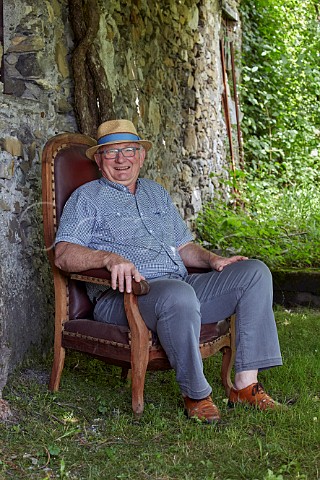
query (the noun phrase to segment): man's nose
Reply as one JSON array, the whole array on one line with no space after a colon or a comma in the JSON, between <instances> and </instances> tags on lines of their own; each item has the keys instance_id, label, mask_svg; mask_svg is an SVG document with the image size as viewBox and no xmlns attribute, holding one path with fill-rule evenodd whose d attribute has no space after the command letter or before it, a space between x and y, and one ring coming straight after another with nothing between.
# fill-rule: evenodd
<instances>
[{"instance_id":1,"label":"man's nose","mask_svg":"<svg viewBox=\"0 0 320 480\"><path fill-rule=\"evenodd\" d=\"M119 149L116 156L115 161L117 162L121 162L125 161L125 155L124 157L122 149Z\"/></svg>"}]
</instances>

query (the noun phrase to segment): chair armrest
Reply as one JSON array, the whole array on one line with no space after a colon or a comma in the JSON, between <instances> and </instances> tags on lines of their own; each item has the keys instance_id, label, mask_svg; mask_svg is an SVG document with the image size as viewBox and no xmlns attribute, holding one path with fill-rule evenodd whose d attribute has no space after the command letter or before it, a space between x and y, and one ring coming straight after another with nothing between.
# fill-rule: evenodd
<instances>
[{"instance_id":1,"label":"chair armrest","mask_svg":"<svg viewBox=\"0 0 320 480\"><path fill-rule=\"evenodd\" d=\"M109 271L105 269L101 268L102 269L92 269L80 272L74 273L70 273L64 272L64 274L75 280L98 284L100 285L111 286L111 275ZM139 283L132 279L132 290L135 295L144 295L148 293L150 289L149 283L145 280L141 280Z\"/></svg>"}]
</instances>

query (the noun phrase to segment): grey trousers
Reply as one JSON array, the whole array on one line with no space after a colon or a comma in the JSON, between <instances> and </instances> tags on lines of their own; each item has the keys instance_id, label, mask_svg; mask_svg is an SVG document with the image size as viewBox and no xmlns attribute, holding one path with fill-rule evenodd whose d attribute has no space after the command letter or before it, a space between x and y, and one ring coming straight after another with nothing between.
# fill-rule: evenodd
<instances>
[{"instance_id":1,"label":"grey trousers","mask_svg":"<svg viewBox=\"0 0 320 480\"><path fill-rule=\"evenodd\" d=\"M268 267L259 260L246 260L229 265L221 272L213 271L202 274L190 274L183 280L171 276L148 280L151 288L148 295L139 297L138 301L140 311L148 328L157 333L160 341L176 374L176 378L182 394L194 399L204 398L211 393L211 388L203 373L203 364L199 349L199 339L201 323L216 323L236 312L236 348L235 371L260 370L283 364L281 356L277 332L272 306L272 278ZM123 304L123 294L110 289L95 306L94 317L97 321L114 323L115 317L118 324L127 325Z\"/></svg>"}]
</instances>

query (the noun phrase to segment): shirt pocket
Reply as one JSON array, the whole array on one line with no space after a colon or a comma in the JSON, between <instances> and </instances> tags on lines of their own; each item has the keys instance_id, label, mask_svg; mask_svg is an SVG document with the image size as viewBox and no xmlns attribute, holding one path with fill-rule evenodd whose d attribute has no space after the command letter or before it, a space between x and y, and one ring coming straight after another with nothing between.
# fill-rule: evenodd
<instances>
[{"instance_id":1,"label":"shirt pocket","mask_svg":"<svg viewBox=\"0 0 320 480\"><path fill-rule=\"evenodd\" d=\"M164 243L168 245L174 245L174 226L172 220L169 215L169 212L167 208L158 207L152 209L150 214L145 218L145 224L147 229L159 242Z\"/></svg>"},{"instance_id":2,"label":"shirt pocket","mask_svg":"<svg viewBox=\"0 0 320 480\"><path fill-rule=\"evenodd\" d=\"M101 239L105 242L118 242L126 244L131 244L145 234L143 226L140 218L135 216L129 215L128 212L115 212L114 214L103 217L99 220L97 232Z\"/></svg>"}]
</instances>

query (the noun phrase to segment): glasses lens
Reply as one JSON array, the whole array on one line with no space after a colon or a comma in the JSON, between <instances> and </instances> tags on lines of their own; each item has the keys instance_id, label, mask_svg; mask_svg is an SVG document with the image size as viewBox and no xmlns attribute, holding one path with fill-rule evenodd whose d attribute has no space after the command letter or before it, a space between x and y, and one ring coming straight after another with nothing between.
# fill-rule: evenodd
<instances>
[{"instance_id":1,"label":"glasses lens","mask_svg":"<svg viewBox=\"0 0 320 480\"><path fill-rule=\"evenodd\" d=\"M106 160L107 159L112 160L117 158L121 152L123 156L128 158L136 156L135 155L136 151L141 149L138 147L125 147L127 148L117 149L112 149L104 150L100 152Z\"/></svg>"},{"instance_id":2,"label":"glasses lens","mask_svg":"<svg viewBox=\"0 0 320 480\"><path fill-rule=\"evenodd\" d=\"M116 149L110 149L108 150L104 150L102 153L103 156L107 159L114 159L116 158L118 154L118 150Z\"/></svg>"},{"instance_id":3,"label":"glasses lens","mask_svg":"<svg viewBox=\"0 0 320 480\"><path fill-rule=\"evenodd\" d=\"M135 154L136 150L138 150L138 148L134 147L126 147L128 148L123 148L122 151L123 156L128 157L133 157Z\"/></svg>"}]
</instances>

